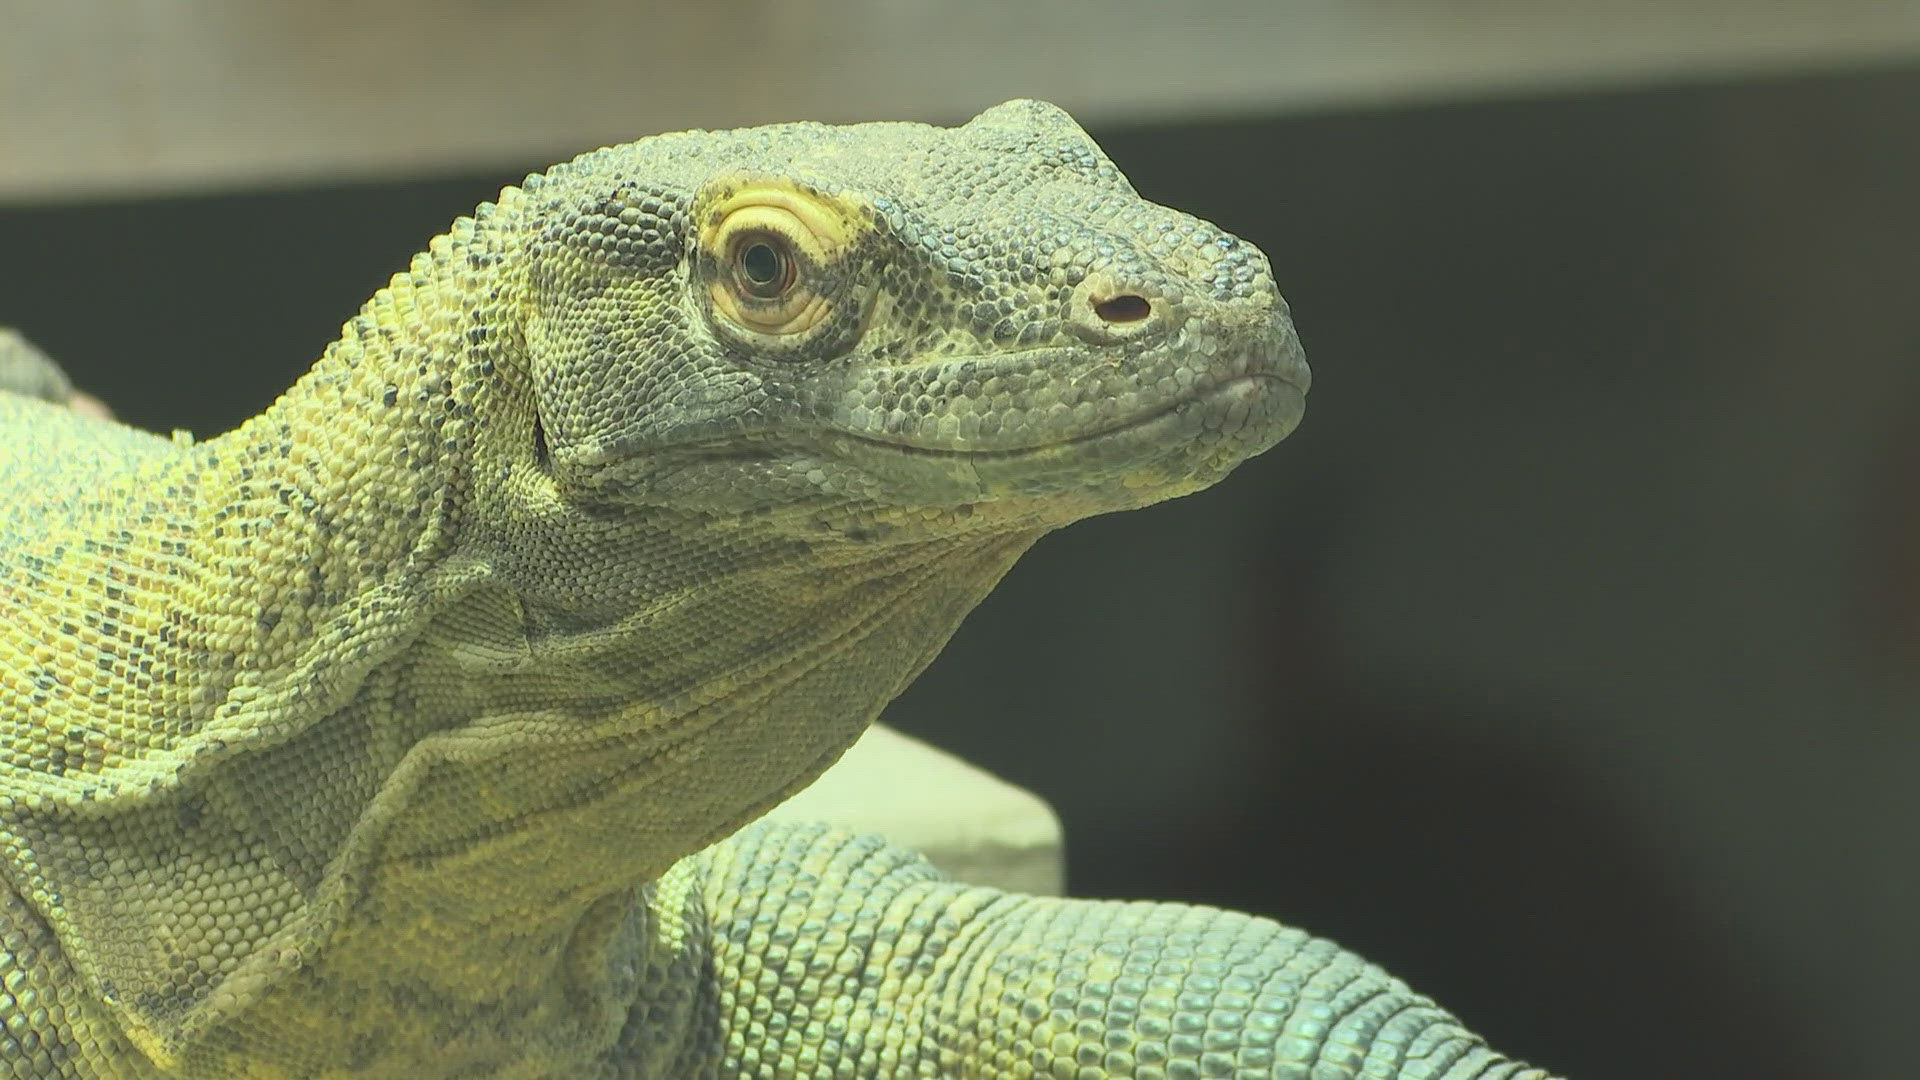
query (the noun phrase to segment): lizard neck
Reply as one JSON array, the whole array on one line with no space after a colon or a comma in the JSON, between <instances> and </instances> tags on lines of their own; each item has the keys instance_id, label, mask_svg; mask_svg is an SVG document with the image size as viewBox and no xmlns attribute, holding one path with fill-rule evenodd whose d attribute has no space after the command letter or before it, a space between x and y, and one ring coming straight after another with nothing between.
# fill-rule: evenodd
<instances>
[{"instance_id":1,"label":"lizard neck","mask_svg":"<svg viewBox=\"0 0 1920 1080\"><path fill-rule=\"evenodd\" d=\"M427 1033L418 1042L481 1061L538 1046L544 1059L610 1043L626 1019L649 940L641 891L675 861L726 835L822 771L935 653L1034 537L1006 534L796 557L788 541L696 545L704 559L681 550L701 538L688 522L658 521L638 539L613 529L602 546L575 530L571 545L525 545L541 557L520 563L499 553L477 584L426 629L405 656L370 680L380 697L408 708L382 721L423 728L370 796L330 874L351 907L308 961L308 978L278 987L261 1013L298 1026L348 1010ZM569 596L567 566L704 566L594 598ZM395 940L408 941L404 979L391 968ZM363 723L351 712L330 720L348 730ZM325 789L318 777L291 790Z\"/></svg>"},{"instance_id":2,"label":"lizard neck","mask_svg":"<svg viewBox=\"0 0 1920 1080\"><path fill-rule=\"evenodd\" d=\"M474 475L485 432L524 390L520 342L508 339L525 320L512 314L520 295L495 208L482 207L475 220L462 219L365 305L316 364L268 409L229 432L157 461L148 475L134 477L131 516L168 534L148 540L171 554L167 595L176 644L221 658L178 665L205 684L194 688L195 728L221 728L220 740L235 754L292 725L276 725L258 703L267 698L297 722L337 706L381 655L401 649L457 575L460 534L472 512Z\"/></svg>"},{"instance_id":3,"label":"lizard neck","mask_svg":"<svg viewBox=\"0 0 1920 1080\"><path fill-rule=\"evenodd\" d=\"M270 987L283 986L355 916L368 844L380 836L361 822L421 735L392 693L411 648L434 619L477 590L486 568L462 552L485 433L496 420L512 422L520 345L501 338L523 324L509 267L488 268L500 236L463 221L369 303L309 373L258 418L197 446L147 447L123 462L82 462L96 482L22 552L40 592L101 597L88 612L40 604L23 638L48 642L29 719L8 729L27 755L63 764L38 785L35 812L0 821L0 831L26 851L22 874L45 884L23 893L60 935L68 959L114 1010L131 1039L158 1062L171 1061ZM116 914L132 909L176 914L206 901L210 882L247 881L261 909L243 913L251 935L233 948L159 915L131 930ZM128 880L96 874L99 859L127 868Z\"/></svg>"},{"instance_id":4,"label":"lizard neck","mask_svg":"<svg viewBox=\"0 0 1920 1080\"><path fill-rule=\"evenodd\" d=\"M460 780L417 791L393 835L445 836L451 831L497 840L523 832L550 863L535 868L493 855L476 860L474 871L498 877L479 902L511 891L509 880L545 872L598 891L653 879L676 861L734 830L821 772L920 671L1038 534L1030 531L934 537L877 549L813 544L761 533L739 522L652 512L642 524L590 527L581 518L545 537L538 523L521 522L522 545L493 553L486 585L427 630L395 676L437 730L462 741L463 762L445 767Z\"/></svg>"}]
</instances>

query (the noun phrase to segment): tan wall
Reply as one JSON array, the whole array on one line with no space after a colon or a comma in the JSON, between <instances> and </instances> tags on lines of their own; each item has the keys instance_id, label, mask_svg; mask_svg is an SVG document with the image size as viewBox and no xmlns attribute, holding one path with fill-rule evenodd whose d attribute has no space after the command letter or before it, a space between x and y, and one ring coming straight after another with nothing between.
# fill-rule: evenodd
<instances>
[{"instance_id":1,"label":"tan wall","mask_svg":"<svg viewBox=\"0 0 1920 1080\"><path fill-rule=\"evenodd\" d=\"M732 0L722 3L666 3L629 0L332 0L326 3L190 0L174 2L0 0L0 199L247 185L272 180L418 174L508 163L536 167L581 149L660 130L793 119L957 118L1008 96L1049 97L1096 124L1224 110L1251 111L1850 64L1912 54L1920 43L1920 5L1882 0L1756 3L1679 0L1599 4L1576 0L1112 0L1102 3L1036 3L1029 0Z\"/></svg>"}]
</instances>

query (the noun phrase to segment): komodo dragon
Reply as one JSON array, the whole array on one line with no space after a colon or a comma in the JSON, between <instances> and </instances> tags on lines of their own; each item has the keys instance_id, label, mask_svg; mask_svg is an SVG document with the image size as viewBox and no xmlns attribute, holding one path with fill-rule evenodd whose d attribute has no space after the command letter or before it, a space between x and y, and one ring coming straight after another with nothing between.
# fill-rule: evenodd
<instances>
[{"instance_id":1,"label":"komodo dragon","mask_svg":"<svg viewBox=\"0 0 1920 1080\"><path fill-rule=\"evenodd\" d=\"M159 438L17 394L0 394L0 1019L0 1072L33 1077L1532 1077L1402 984L1335 946L1263 919L1197 907L1030 898L944 881L913 854L823 828L743 826L823 770L932 657L1016 558L1048 529L1202 489L1284 436L1298 421L1309 376L1264 255L1204 222L1142 200L1069 116L1040 102L1009 102L954 130L899 123L674 133L591 153L504 191L412 260L272 408L216 439ZM12 383L65 395L66 380L23 363Z\"/></svg>"}]
</instances>

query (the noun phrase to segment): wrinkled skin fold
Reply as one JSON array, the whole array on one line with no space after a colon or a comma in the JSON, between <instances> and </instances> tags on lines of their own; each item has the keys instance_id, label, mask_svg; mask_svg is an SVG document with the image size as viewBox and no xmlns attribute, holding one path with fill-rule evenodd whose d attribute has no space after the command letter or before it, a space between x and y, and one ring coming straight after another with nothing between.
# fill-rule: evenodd
<instances>
[{"instance_id":1,"label":"wrinkled skin fold","mask_svg":"<svg viewBox=\"0 0 1920 1080\"><path fill-rule=\"evenodd\" d=\"M1529 1077L1424 998L1337 947L1259 918L1199 908L1025 898L943 881L913 855L828 830L745 825L823 770L924 666L1018 556L1051 528L1201 490L1285 436L1300 419L1309 373L1264 255L1211 225L1143 200L1064 112L1012 101L960 127L798 125L656 136L557 165L458 221L365 306L307 374L262 415L207 441L149 436L69 408L70 384L16 338L0 371L0 771L0 1072L29 1077L594 1076ZM296 256L263 243L255 274Z\"/></svg>"}]
</instances>

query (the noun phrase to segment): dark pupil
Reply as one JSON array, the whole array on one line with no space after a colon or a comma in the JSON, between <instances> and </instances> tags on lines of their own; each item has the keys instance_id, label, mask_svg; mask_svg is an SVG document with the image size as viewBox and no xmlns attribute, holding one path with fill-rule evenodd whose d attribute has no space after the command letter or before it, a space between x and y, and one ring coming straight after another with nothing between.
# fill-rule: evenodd
<instances>
[{"instance_id":1,"label":"dark pupil","mask_svg":"<svg viewBox=\"0 0 1920 1080\"><path fill-rule=\"evenodd\" d=\"M757 287L756 291L763 291L770 286L777 287L782 275L784 259L769 243L757 242L745 248L739 258L740 267L747 281Z\"/></svg>"}]
</instances>

